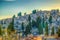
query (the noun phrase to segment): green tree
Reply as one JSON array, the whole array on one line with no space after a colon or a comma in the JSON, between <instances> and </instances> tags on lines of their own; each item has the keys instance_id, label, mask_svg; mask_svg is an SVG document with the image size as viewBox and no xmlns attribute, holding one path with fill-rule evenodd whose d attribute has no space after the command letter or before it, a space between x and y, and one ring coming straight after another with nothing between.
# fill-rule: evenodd
<instances>
[{"instance_id":1,"label":"green tree","mask_svg":"<svg viewBox=\"0 0 60 40\"><path fill-rule=\"evenodd\" d=\"M59 9L57 9L57 13L59 13Z\"/></svg>"},{"instance_id":2,"label":"green tree","mask_svg":"<svg viewBox=\"0 0 60 40\"><path fill-rule=\"evenodd\" d=\"M39 17L37 17L36 21L38 23L36 23L38 27L40 22L41 24L41 20L40 15Z\"/></svg>"},{"instance_id":3,"label":"green tree","mask_svg":"<svg viewBox=\"0 0 60 40\"><path fill-rule=\"evenodd\" d=\"M17 16L13 15L13 19L14 18Z\"/></svg>"},{"instance_id":4,"label":"green tree","mask_svg":"<svg viewBox=\"0 0 60 40\"><path fill-rule=\"evenodd\" d=\"M31 34L31 30L30 32L31 28L29 25L29 23L26 27L25 34L27 37L27 34Z\"/></svg>"},{"instance_id":5,"label":"green tree","mask_svg":"<svg viewBox=\"0 0 60 40\"><path fill-rule=\"evenodd\" d=\"M0 24L0 36L2 36L2 26Z\"/></svg>"},{"instance_id":6,"label":"green tree","mask_svg":"<svg viewBox=\"0 0 60 40\"><path fill-rule=\"evenodd\" d=\"M31 20L31 16L29 14L28 19L29 23Z\"/></svg>"},{"instance_id":7,"label":"green tree","mask_svg":"<svg viewBox=\"0 0 60 40\"><path fill-rule=\"evenodd\" d=\"M18 16L21 16L22 13L20 12L19 11Z\"/></svg>"},{"instance_id":8,"label":"green tree","mask_svg":"<svg viewBox=\"0 0 60 40\"><path fill-rule=\"evenodd\" d=\"M35 14L36 12L36 10L33 10L32 13Z\"/></svg>"},{"instance_id":9,"label":"green tree","mask_svg":"<svg viewBox=\"0 0 60 40\"><path fill-rule=\"evenodd\" d=\"M26 13L23 14L26 15Z\"/></svg>"},{"instance_id":10,"label":"green tree","mask_svg":"<svg viewBox=\"0 0 60 40\"><path fill-rule=\"evenodd\" d=\"M28 33L29 35L31 32L31 18L29 14L28 18L28 22L29 21L26 27L25 33L26 37Z\"/></svg>"},{"instance_id":11,"label":"green tree","mask_svg":"<svg viewBox=\"0 0 60 40\"><path fill-rule=\"evenodd\" d=\"M15 31L14 26L14 18L12 18L12 20L10 24L8 26L7 30L8 34L10 34L14 32Z\"/></svg>"},{"instance_id":12,"label":"green tree","mask_svg":"<svg viewBox=\"0 0 60 40\"><path fill-rule=\"evenodd\" d=\"M45 19L43 17L42 23L42 27L45 28Z\"/></svg>"},{"instance_id":13,"label":"green tree","mask_svg":"<svg viewBox=\"0 0 60 40\"><path fill-rule=\"evenodd\" d=\"M52 16L50 14L49 21L50 25L52 22Z\"/></svg>"},{"instance_id":14,"label":"green tree","mask_svg":"<svg viewBox=\"0 0 60 40\"><path fill-rule=\"evenodd\" d=\"M41 25L41 20L40 15L38 18L37 16L36 23L37 27L40 35L41 34L43 33L43 27Z\"/></svg>"},{"instance_id":15,"label":"green tree","mask_svg":"<svg viewBox=\"0 0 60 40\"><path fill-rule=\"evenodd\" d=\"M31 17L30 14L28 18L29 22L28 24L30 29L30 31L32 26L30 25L32 25L31 21Z\"/></svg>"},{"instance_id":16,"label":"green tree","mask_svg":"<svg viewBox=\"0 0 60 40\"><path fill-rule=\"evenodd\" d=\"M45 33L45 35L48 35L48 23L46 22Z\"/></svg>"},{"instance_id":17,"label":"green tree","mask_svg":"<svg viewBox=\"0 0 60 40\"><path fill-rule=\"evenodd\" d=\"M24 23L22 21L22 30L24 30Z\"/></svg>"},{"instance_id":18,"label":"green tree","mask_svg":"<svg viewBox=\"0 0 60 40\"><path fill-rule=\"evenodd\" d=\"M31 27L31 18L30 14L28 18L29 23L28 24L30 29Z\"/></svg>"},{"instance_id":19,"label":"green tree","mask_svg":"<svg viewBox=\"0 0 60 40\"><path fill-rule=\"evenodd\" d=\"M60 27L58 27L58 31L57 32L59 38L60 36Z\"/></svg>"},{"instance_id":20,"label":"green tree","mask_svg":"<svg viewBox=\"0 0 60 40\"><path fill-rule=\"evenodd\" d=\"M38 27L39 33L39 34L43 34L43 28L40 23Z\"/></svg>"},{"instance_id":21,"label":"green tree","mask_svg":"<svg viewBox=\"0 0 60 40\"><path fill-rule=\"evenodd\" d=\"M36 23L33 19L32 22L32 26L36 26Z\"/></svg>"},{"instance_id":22,"label":"green tree","mask_svg":"<svg viewBox=\"0 0 60 40\"><path fill-rule=\"evenodd\" d=\"M10 23L7 28L7 32L9 39L9 40L13 40L12 39L11 35L12 37L15 32L14 25L14 17L12 17L12 21Z\"/></svg>"},{"instance_id":23,"label":"green tree","mask_svg":"<svg viewBox=\"0 0 60 40\"><path fill-rule=\"evenodd\" d=\"M54 27L52 27L52 30L51 35L54 35Z\"/></svg>"},{"instance_id":24,"label":"green tree","mask_svg":"<svg viewBox=\"0 0 60 40\"><path fill-rule=\"evenodd\" d=\"M3 38L4 31L2 29L2 25L0 25L0 35L2 38L2 40L3 40L4 36Z\"/></svg>"}]
</instances>

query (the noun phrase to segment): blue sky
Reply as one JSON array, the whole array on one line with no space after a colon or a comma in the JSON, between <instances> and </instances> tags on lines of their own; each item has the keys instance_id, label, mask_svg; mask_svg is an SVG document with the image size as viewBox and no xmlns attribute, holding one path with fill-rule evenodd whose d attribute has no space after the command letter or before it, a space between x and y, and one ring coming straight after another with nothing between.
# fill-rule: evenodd
<instances>
[{"instance_id":1,"label":"blue sky","mask_svg":"<svg viewBox=\"0 0 60 40\"><path fill-rule=\"evenodd\" d=\"M48 10L55 9L60 9L60 0L0 0L0 19L9 18L13 16L15 14L16 16L18 12L19 13L21 10L22 14L25 12L28 14L32 12L31 11L35 9L40 10L41 9L42 10L46 10L44 9Z\"/></svg>"}]
</instances>

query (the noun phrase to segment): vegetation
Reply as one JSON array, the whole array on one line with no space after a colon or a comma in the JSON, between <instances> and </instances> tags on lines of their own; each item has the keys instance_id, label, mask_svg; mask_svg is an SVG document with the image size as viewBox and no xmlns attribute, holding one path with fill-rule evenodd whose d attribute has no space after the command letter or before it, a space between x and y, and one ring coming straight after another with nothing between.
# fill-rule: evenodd
<instances>
[{"instance_id":1,"label":"vegetation","mask_svg":"<svg viewBox=\"0 0 60 40\"><path fill-rule=\"evenodd\" d=\"M48 23L46 22L45 33L45 35L48 35Z\"/></svg>"},{"instance_id":2,"label":"vegetation","mask_svg":"<svg viewBox=\"0 0 60 40\"><path fill-rule=\"evenodd\" d=\"M41 34L43 33L43 29L41 25L41 18L39 16L36 20L37 23L36 24L40 35Z\"/></svg>"},{"instance_id":3,"label":"vegetation","mask_svg":"<svg viewBox=\"0 0 60 40\"><path fill-rule=\"evenodd\" d=\"M52 22L52 16L50 14L49 21L50 25Z\"/></svg>"},{"instance_id":4,"label":"vegetation","mask_svg":"<svg viewBox=\"0 0 60 40\"><path fill-rule=\"evenodd\" d=\"M18 15L19 16L23 16L21 14L23 13L19 12Z\"/></svg>"},{"instance_id":5,"label":"vegetation","mask_svg":"<svg viewBox=\"0 0 60 40\"><path fill-rule=\"evenodd\" d=\"M25 33L26 37L28 34L31 34L31 30L30 32L31 28L28 24L26 27Z\"/></svg>"},{"instance_id":6,"label":"vegetation","mask_svg":"<svg viewBox=\"0 0 60 40\"><path fill-rule=\"evenodd\" d=\"M22 29L24 32L24 23L22 21Z\"/></svg>"},{"instance_id":7,"label":"vegetation","mask_svg":"<svg viewBox=\"0 0 60 40\"><path fill-rule=\"evenodd\" d=\"M60 27L58 27L58 31L57 32L59 38L60 36Z\"/></svg>"},{"instance_id":8,"label":"vegetation","mask_svg":"<svg viewBox=\"0 0 60 40\"><path fill-rule=\"evenodd\" d=\"M26 13L23 14L26 15Z\"/></svg>"},{"instance_id":9,"label":"vegetation","mask_svg":"<svg viewBox=\"0 0 60 40\"><path fill-rule=\"evenodd\" d=\"M14 28L14 18L13 16L12 21L8 26L7 30L8 34L10 34L14 32L15 31Z\"/></svg>"},{"instance_id":10,"label":"vegetation","mask_svg":"<svg viewBox=\"0 0 60 40\"><path fill-rule=\"evenodd\" d=\"M43 29L41 25L42 24L39 24L38 29L39 30L39 34L43 34Z\"/></svg>"},{"instance_id":11,"label":"vegetation","mask_svg":"<svg viewBox=\"0 0 60 40\"><path fill-rule=\"evenodd\" d=\"M43 17L42 22L42 26L44 29L46 25L45 20Z\"/></svg>"},{"instance_id":12,"label":"vegetation","mask_svg":"<svg viewBox=\"0 0 60 40\"><path fill-rule=\"evenodd\" d=\"M0 36L2 36L2 26L0 24Z\"/></svg>"},{"instance_id":13,"label":"vegetation","mask_svg":"<svg viewBox=\"0 0 60 40\"><path fill-rule=\"evenodd\" d=\"M28 36L26 35L31 33L31 18L29 14L28 18L28 22L29 20L27 27L26 25L25 35Z\"/></svg>"},{"instance_id":14,"label":"vegetation","mask_svg":"<svg viewBox=\"0 0 60 40\"><path fill-rule=\"evenodd\" d=\"M30 23L31 19L30 14L28 17L28 20Z\"/></svg>"},{"instance_id":15,"label":"vegetation","mask_svg":"<svg viewBox=\"0 0 60 40\"><path fill-rule=\"evenodd\" d=\"M54 35L54 27L52 27L52 30L51 35Z\"/></svg>"},{"instance_id":16,"label":"vegetation","mask_svg":"<svg viewBox=\"0 0 60 40\"><path fill-rule=\"evenodd\" d=\"M13 15L13 19L14 18L17 16Z\"/></svg>"},{"instance_id":17,"label":"vegetation","mask_svg":"<svg viewBox=\"0 0 60 40\"><path fill-rule=\"evenodd\" d=\"M19 32L17 31L16 30L16 34L19 33L18 38L19 36L19 40L21 35L19 34L22 32L22 33L24 37L24 35L28 36L26 35L31 34L31 30L33 26L34 27L38 28L39 34L39 35L43 34L43 28L45 28L44 32L45 31L44 33L46 33L44 34L48 36L49 32L47 31L49 31L48 27L48 23L45 21L44 17L42 18L41 19L39 15L36 20L31 20L31 16L29 14L28 19L27 23L28 23L25 30L25 26L23 21L21 25L21 27L22 30L21 32L20 29L19 28ZM8 26L7 29L8 36L10 39L11 40L12 37L9 36L14 33L15 33L14 25L14 21L15 15L13 15L12 20ZM3 39L4 37L5 36L6 36L5 32L6 33L5 31L7 30L2 30L2 26L0 24L0 37L1 35ZM51 25L52 21L52 17L51 14L48 20L48 21ZM60 36L60 27L59 27L57 32L58 36L59 38ZM52 27L52 31L51 34L53 37L54 33L54 27ZM36 10L33 10L32 13L35 14L36 12ZM17 14L19 15L17 16L21 16L21 12ZM17 40L17 35L15 35L16 37ZM59 10L56 11L59 12ZM23 14L26 15L26 13ZM4 29L6 28L4 27L3 27ZM2 23L3 25L3 22ZM6 23L5 22L5 24L6 24ZM4 36L3 35L4 33ZM46 40L46 39L45 38L45 40Z\"/></svg>"},{"instance_id":18,"label":"vegetation","mask_svg":"<svg viewBox=\"0 0 60 40\"><path fill-rule=\"evenodd\" d=\"M32 20L32 27L36 26L36 21Z\"/></svg>"},{"instance_id":19,"label":"vegetation","mask_svg":"<svg viewBox=\"0 0 60 40\"><path fill-rule=\"evenodd\" d=\"M35 14L36 12L36 10L33 10L32 13Z\"/></svg>"}]
</instances>

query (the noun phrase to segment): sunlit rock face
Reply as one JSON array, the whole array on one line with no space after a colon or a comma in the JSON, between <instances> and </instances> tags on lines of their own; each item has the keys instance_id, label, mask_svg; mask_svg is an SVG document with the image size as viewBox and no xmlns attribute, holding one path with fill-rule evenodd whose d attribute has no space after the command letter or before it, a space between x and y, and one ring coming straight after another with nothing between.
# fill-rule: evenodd
<instances>
[{"instance_id":1,"label":"sunlit rock face","mask_svg":"<svg viewBox=\"0 0 60 40\"><path fill-rule=\"evenodd\" d=\"M31 18L31 23L33 19L35 21L37 20L35 19L39 16L41 19L41 25L43 28L43 34L45 34L45 26L46 26L45 24L47 21L48 25L49 35L51 35L51 30L53 26L55 30L54 29L56 35L57 29L60 25L60 16L58 15L57 14L57 10L56 12L54 11L39 11L34 14L30 14ZM21 27L22 29L22 26L21 25L23 21L24 25L25 30L28 23L28 16L30 15L25 15L23 16L18 16L14 18L14 27L17 31L18 28L19 32L21 30L22 31ZM5 19L0 21L0 24L3 24L3 26L8 26L9 24L12 20L11 21L12 17L11 19ZM32 28L31 33L34 34L38 34L38 29L36 28ZM52 18L52 23L50 25L49 21L49 18L51 14ZM44 22L43 24L43 20L44 18ZM44 27L43 25L44 23ZM36 25L35 24L35 26L36 26Z\"/></svg>"}]
</instances>

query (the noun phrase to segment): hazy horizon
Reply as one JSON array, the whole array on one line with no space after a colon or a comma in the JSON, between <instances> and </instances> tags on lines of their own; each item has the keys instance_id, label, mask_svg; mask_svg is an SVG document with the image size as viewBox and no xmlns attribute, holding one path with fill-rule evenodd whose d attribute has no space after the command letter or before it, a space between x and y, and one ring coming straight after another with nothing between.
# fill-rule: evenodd
<instances>
[{"instance_id":1,"label":"hazy horizon","mask_svg":"<svg viewBox=\"0 0 60 40\"><path fill-rule=\"evenodd\" d=\"M22 14L26 12L27 14L31 13L31 11L35 9L40 10L45 10L58 9L60 10L60 0L0 0L0 20L3 19L7 18L11 18L14 14L17 15L17 13L22 12Z\"/></svg>"}]
</instances>

